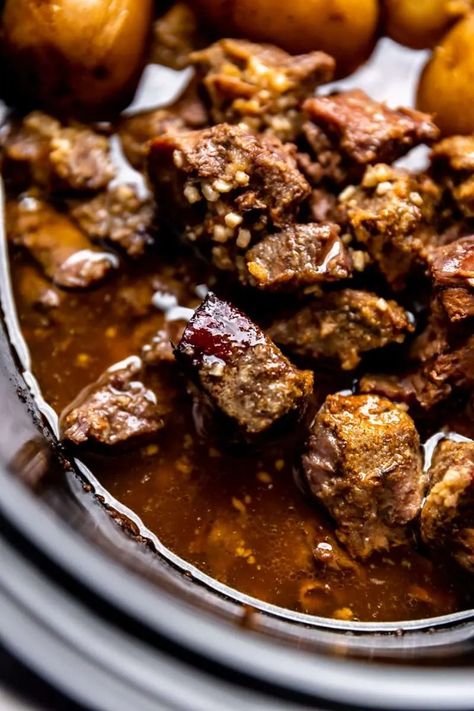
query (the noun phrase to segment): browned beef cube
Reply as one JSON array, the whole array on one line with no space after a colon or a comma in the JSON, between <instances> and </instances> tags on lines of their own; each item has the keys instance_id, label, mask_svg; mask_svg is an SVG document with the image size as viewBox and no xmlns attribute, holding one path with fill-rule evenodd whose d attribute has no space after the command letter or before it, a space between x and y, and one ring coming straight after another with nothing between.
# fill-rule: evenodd
<instances>
[{"instance_id":1,"label":"browned beef cube","mask_svg":"<svg viewBox=\"0 0 474 711\"><path fill-rule=\"evenodd\" d=\"M359 363L363 353L379 348L391 343L402 343L407 333L413 332L413 326L407 313L394 301L388 301L372 293L350 289L328 293L282 318L277 319L269 328L268 335L280 346L294 354L315 359L326 358L339 361L343 369L348 370L354 369Z\"/></svg>"},{"instance_id":2,"label":"browned beef cube","mask_svg":"<svg viewBox=\"0 0 474 711\"><path fill-rule=\"evenodd\" d=\"M384 162L391 163L405 154L415 146L435 141L439 135L439 131L428 115L409 108L390 109L384 104L373 100L362 91L356 89L328 96L319 96L308 99L304 104L304 108L312 122L326 133L341 152L357 163L364 165Z\"/></svg>"},{"instance_id":3,"label":"browned beef cube","mask_svg":"<svg viewBox=\"0 0 474 711\"><path fill-rule=\"evenodd\" d=\"M140 198L133 186L125 184L120 184L86 201L76 201L71 204L70 209L71 216L85 233L93 240L108 240L121 248L130 256L134 257L142 255L146 249L153 241L154 204L150 198Z\"/></svg>"},{"instance_id":4,"label":"browned beef cube","mask_svg":"<svg viewBox=\"0 0 474 711\"><path fill-rule=\"evenodd\" d=\"M251 283L263 289L275 289L292 290L319 283L336 281L349 277L352 271L349 254L339 236L339 227L332 223L292 225L281 232L269 235L247 252L245 256L246 266L251 278Z\"/></svg>"},{"instance_id":5,"label":"browned beef cube","mask_svg":"<svg viewBox=\"0 0 474 711\"><path fill-rule=\"evenodd\" d=\"M202 102L197 94L195 81L191 83L179 98L170 106L142 112L123 119L119 124L118 131L125 155L133 167L140 171L144 171L146 167L146 161L151 140L159 136L167 133L184 132L206 126L208 122L207 112Z\"/></svg>"},{"instance_id":6,"label":"browned beef cube","mask_svg":"<svg viewBox=\"0 0 474 711\"><path fill-rule=\"evenodd\" d=\"M474 217L474 135L469 136L452 136L444 139L434 146L431 156L434 176L447 188L455 202L465 217L470 218Z\"/></svg>"},{"instance_id":7,"label":"browned beef cube","mask_svg":"<svg viewBox=\"0 0 474 711\"><path fill-rule=\"evenodd\" d=\"M202 35L202 26L191 4L184 2L175 2L168 11L156 20L153 26L152 44L149 61L166 66L179 71L189 65L191 52L206 45L206 41Z\"/></svg>"},{"instance_id":8,"label":"browned beef cube","mask_svg":"<svg viewBox=\"0 0 474 711\"><path fill-rule=\"evenodd\" d=\"M346 206L349 223L357 240L365 246L369 254L391 286L396 289L403 288L409 275L417 265L426 267L432 249L437 246L438 235L434 223L437 208L441 198L441 190L434 182L425 176L415 176L404 171L391 168L387 165L380 164L367 169L361 185L357 188L350 186L341 194L340 199Z\"/></svg>"},{"instance_id":9,"label":"browned beef cube","mask_svg":"<svg viewBox=\"0 0 474 711\"><path fill-rule=\"evenodd\" d=\"M295 160L278 140L256 135L244 127L221 124L209 129L160 137L152 142L149 157L149 175L160 205L160 215L173 226L181 230L187 240L210 252L213 260L219 268L237 269L237 261L251 245L259 240L269 230L281 228L294 219L300 205L310 192L309 186L296 167ZM223 249L229 257L229 264L225 264L221 257Z\"/></svg>"},{"instance_id":10,"label":"browned beef cube","mask_svg":"<svg viewBox=\"0 0 474 711\"><path fill-rule=\"evenodd\" d=\"M143 373L142 361L138 358L133 356L108 369L95 384L86 388L61 416L62 439L77 445L95 445L112 446L133 443L156 435L165 425L165 417L169 410L168 404L161 402L156 393L146 387L142 381Z\"/></svg>"},{"instance_id":11,"label":"browned beef cube","mask_svg":"<svg viewBox=\"0 0 474 711\"><path fill-rule=\"evenodd\" d=\"M406 527L419 513L426 483L426 476L423 472L420 440L413 421L403 409L386 399L375 396L361 396L336 394L328 397L313 423L303 459L303 469L311 492L327 509L337 524L336 535L352 555L365 559L374 552L407 542Z\"/></svg>"},{"instance_id":12,"label":"browned beef cube","mask_svg":"<svg viewBox=\"0 0 474 711\"><path fill-rule=\"evenodd\" d=\"M83 289L88 288L102 281L110 272L118 266L118 260L115 255L104 251L92 245L84 233L82 233L68 217L34 194L26 194L17 200L8 201L6 210L7 238L14 244L25 248L40 265L45 275L59 287Z\"/></svg>"},{"instance_id":13,"label":"browned beef cube","mask_svg":"<svg viewBox=\"0 0 474 711\"><path fill-rule=\"evenodd\" d=\"M474 235L457 240L434 251L431 266L431 274L440 299L449 319L453 322L461 321L474 315Z\"/></svg>"},{"instance_id":14,"label":"browned beef cube","mask_svg":"<svg viewBox=\"0 0 474 711\"><path fill-rule=\"evenodd\" d=\"M6 180L18 189L25 189L34 184L52 191L93 192L104 188L115 175L115 170L110 157L110 148L108 139L81 125L63 126L56 120L46 114L37 111L27 115L19 125L12 125L4 140L3 171Z\"/></svg>"},{"instance_id":15,"label":"browned beef cube","mask_svg":"<svg viewBox=\"0 0 474 711\"><path fill-rule=\"evenodd\" d=\"M434 298L426 328L419 334L410 347L409 354L412 363L409 369L396 375L365 375L360 382L360 391L380 394L405 403L417 410L427 411L450 396L454 391L468 391L474 387L474 336L471 329L466 329L460 325L450 323L439 301Z\"/></svg>"},{"instance_id":16,"label":"browned beef cube","mask_svg":"<svg viewBox=\"0 0 474 711\"><path fill-rule=\"evenodd\" d=\"M298 370L248 317L230 304L210 293L189 323L176 350L176 357L214 407L232 421L246 435L256 435L266 431L288 414L297 412L303 408L312 390L313 376L309 371Z\"/></svg>"},{"instance_id":17,"label":"browned beef cube","mask_svg":"<svg viewBox=\"0 0 474 711\"><path fill-rule=\"evenodd\" d=\"M223 39L209 47L194 54L190 57L196 66L209 100L211 116L214 123L238 123L243 122L255 131L269 130L283 140L293 140L299 131L301 116L299 109L303 100L313 93L316 87L331 80L334 72L335 61L322 51L296 56L292 56L275 46L234 39Z\"/></svg>"},{"instance_id":18,"label":"browned beef cube","mask_svg":"<svg viewBox=\"0 0 474 711\"><path fill-rule=\"evenodd\" d=\"M424 542L433 549L442 551L450 556L469 572L474 574L474 442L446 440L440 442L435 450L429 471L430 483L430 490L423 507L421 515L421 533Z\"/></svg>"}]
</instances>

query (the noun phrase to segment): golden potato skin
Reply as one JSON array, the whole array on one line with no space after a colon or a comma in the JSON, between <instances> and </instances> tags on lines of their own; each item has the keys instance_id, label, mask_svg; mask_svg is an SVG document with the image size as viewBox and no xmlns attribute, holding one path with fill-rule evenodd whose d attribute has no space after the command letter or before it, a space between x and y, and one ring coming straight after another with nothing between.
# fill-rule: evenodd
<instances>
[{"instance_id":1,"label":"golden potato skin","mask_svg":"<svg viewBox=\"0 0 474 711\"><path fill-rule=\"evenodd\" d=\"M323 50L335 57L337 64L337 75L343 76L351 72L368 57L375 43L379 14L379 5L377 0L217 0L216 0L197 0L197 5L204 13L209 21L223 34L231 34L253 40L273 43L292 53L303 53L315 50Z\"/></svg>"},{"instance_id":2,"label":"golden potato skin","mask_svg":"<svg viewBox=\"0 0 474 711\"><path fill-rule=\"evenodd\" d=\"M444 135L459 134L468 134L474 132L474 13L471 13L455 25L436 48L421 75L417 95L417 107L423 111L434 114L435 120Z\"/></svg>"},{"instance_id":3,"label":"golden potato skin","mask_svg":"<svg viewBox=\"0 0 474 711\"><path fill-rule=\"evenodd\" d=\"M444 33L459 17L468 12L473 3L469 0L384 0L384 28L387 35L396 41L406 46L416 49L431 48L440 40Z\"/></svg>"},{"instance_id":4,"label":"golden potato skin","mask_svg":"<svg viewBox=\"0 0 474 711\"><path fill-rule=\"evenodd\" d=\"M152 20L153 0L40 0L6 0L3 15L3 51L6 64L6 73L17 98L38 103L50 110L75 114L91 113L99 115L108 108L116 108L128 98L140 71Z\"/></svg>"}]
</instances>

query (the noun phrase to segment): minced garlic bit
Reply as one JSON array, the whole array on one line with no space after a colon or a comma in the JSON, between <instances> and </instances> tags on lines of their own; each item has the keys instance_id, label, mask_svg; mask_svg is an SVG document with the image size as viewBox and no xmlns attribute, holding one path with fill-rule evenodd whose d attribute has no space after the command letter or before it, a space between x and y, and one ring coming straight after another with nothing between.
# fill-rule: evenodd
<instances>
[{"instance_id":1,"label":"minced garlic bit","mask_svg":"<svg viewBox=\"0 0 474 711\"><path fill-rule=\"evenodd\" d=\"M242 216L241 216L234 212L230 212L225 215L224 220L226 224L229 228L233 229L240 225L241 224L243 220Z\"/></svg>"},{"instance_id":2,"label":"minced garlic bit","mask_svg":"<svg viewBox=\"0 0 474 711\"><path fill-rule=\"evenodd\" d=\"M202 186L202 192L206 200L210 202L215 202L219 199L220 193L212 188L208 183L203 183Z\"/></svg>"},{"instance_id":3,"label":"minced garlic bit","mask_svg":"<svg viewBox=\"0 0 474 711\"><path fill-rule=\"evenodd\" d=\"M236 244L240 249L246 249L249 245L251 241L251 233L249 230L241 228L238 233Z\"/></svg>"},{"instance_id":4,"label":"minced garlic bit","mask_svg":"<svg viewBox=\"0 0 474 711\"><path fill-rule=\"evenodd\" d=\"M201 193L199 191L197 187L191 185L187 185L184 189L183 193L187 201L191 204L198 202L202 199Z\"/></svg>"}]
</instances>

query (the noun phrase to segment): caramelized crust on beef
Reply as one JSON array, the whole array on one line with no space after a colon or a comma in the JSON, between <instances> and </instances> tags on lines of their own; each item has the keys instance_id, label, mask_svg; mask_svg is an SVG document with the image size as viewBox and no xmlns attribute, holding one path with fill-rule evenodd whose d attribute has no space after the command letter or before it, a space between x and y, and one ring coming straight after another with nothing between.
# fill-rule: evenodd
<instances>
[{"instance_id":1,"label":"caramelized crust on beef","mask_svg":"<svg viewBox=\"0 0 474 711\"><path fill-rule=\"evenodd\" d=\"M351 370L357 367L364 353L384 346L391 343L402 343L407 333L413 332L413 325L407 313L394 301L388 301L370 292L348 289L328 293L319 298L273 322L268 331L269 336L278 344L289 352L297 355L316 359L327 358L338 361L344 370Z\"/></svg>"},{"instance_id":2,"label":"caramelized crust on beef","mask_svg":"<svg viewBox=\"0 0 474 711\"><path fill-rule=\"evenodd\" d=\"M349 254L339 236L339 227L332 223L293 225L280 232L267 236L245 254L246 267L250 275L250 282L262 289L275 290L297 290L302 287L309 286L323 282L330 282L348 278L351 273L351 262Z\"/></svg>"},{"instance_id":3,"label":"caramelized crust on beef","mask_svg":"<svg viewBox=\"0 0 474 711\"><path fill-rule=\"evenodd\" d=\"M298 414L305 406L313 385L313 374L308 371L298 370L248 317L236 308L210 293L188 324L175 352L178 361L214 408L224 415L246 436L261 434L290 414Z\"/></svg>"},{"instance_id":4,"label":"caramelized crust on beef","mask_svg":"<svg viewBox=\"0 0 474 711\"><path fill-rule=\"evenodd\" d=\"M450 321L456 323L474 316L474 236L469 236L455 241L435 250L432 255L431 272L436 292Z\"/></svg>"},{"instance_id":5,"label":"caramelized crust on beef","mask_svg":"<svg viewBox=\"0 0 474 711\"><path fill-rule=\"evenodd\" d=\"M108 369L95 384L85 389L63 414L61 418L62 438L75 445L101 445L109 447L119 445L134 443L153 436L164 427L166 415L169 411L169 406L160 400L156 393L147 388L142 382L143 368L141 360L135 356L130 358Z\"/></svg>"},{"instance_id":6,"label":"caramelized crust on beef","mask_svg":"<svg viewBox=\"0 0 474 711\"><path fill-rule=\"evenodd\" d=\"M446 187L454 202L465 217L474 218L474 136L470 136L451 136L444 139L434 146L431 155L433 176Z\"/></svg>"},{"instance_id":7,"label":"caramelized crust on beef","mask_svg":"<svg viewBox=\"0 0 474 711\"><path fill-rule=\"evenodd\" d=\"M469 572L474 573L474 442L454 441L446 439L440 442L435 450L429 471L430 489L421 513L421 532L423 540L428 546L436 550L441 550Z\"/></svg>"},{"instance_id":8,"label":"caramelized crust on beef","mask_svg":"<svg viewBox=\"0 0 474 711\"><path fill-rule=\"evenodd\" d=\"M238 272L245 268L243 257L246 250L265 236L268 231L276 230L293 221L303 200L310 194L309 185L296 167L294 158L276 138L257 136L244 127L220 124L209 129L159 137L151 143L148 171L160 205L160 215L165 222L181 232L187 241L197 244L219 269Z\"/></svg>"},{"instance_id":9,"label":"caramelized crust on beef","mask_svg":"<svg viewBox=\"0 0 474 711\"><path fill-rule=\"evenodd\" d=\"M192 5L186 2L175 2L168 11L156 20L153 26L152 44L149 61L169 67L176 70L180 70L188 66L190 62L190 54L195 50L207 44L203 35L203 28L197 17Z\"/></svg>"},{"instance_id":10,"label":"caramelized crust on beef","mask_svg":"<svg viewBox=\"0 0 474 711\"><path fill-rule=\"evenodd\" d=\"M95 192L106 187L116 173L110 157L110 146L107 138L94 132L87 127L78 125L62 126L55 118L38 111L29 114L18 124L13 124L3 142L3 159L2 172L7 182L16 189L27 189L33 184L54 192Z\"/></svg>"},{"instance_id":11,"label":"caramelized crust on beef","mask_svg":"<svg viewBox=\"0 0 474 711\"><path fill-rule=\"evenodd\" d=\"M250 128L256 131L268 130L283 140L293 140L299 131L301 120L300 105L307 96L312 94L317 86L332 79L335 65L334 60L322 51L296 56L292 56L275 46L256 44L245 40L223 39L203 50L190 56L196 67L209 102L211 116L214 123L226 122L231 124L243 122Z\"/></svg>"},{"instance_id":12,"label":"caramelized crust on beef","mask_svg":"<svg viewBox=\"0 0 474 711\"><path fill-rule=\"evenodd\" d=\"M313 423L303 459L303 470L312 495L325 506L336 522L336 535L353 556L366 558L374 552L407 542L407 525L419 514L426 484L426 476L423 472L419 437L413 422L404 410L386 399L375 396L359 396L338 394L329 396Z\"/></svg>"},{"instance_id":13,"label":"caramelized crust on beef","mask_svg":"<svg viewBox=\"0 0 474 711\"><path fill-rule=\"evenodd\" d=\"M93 240L107 240L115 244L125 251L131 257L141 256L153 241L154 204L150 198L140 198L134 185L119 184L113 187L89 200L72 202L70 206L70 214L84 232Z\"/></svg>"},{"instance_id":14,"label":"caramelized crust on beef","mask_svg":"<svg viewBox=\"0 0 474 711\"><path fill-rule=\"evenodd\" d=\"M368 168L359 187L348 187L339 198L347 207L348 220L356 239L363 244L391 287L398 290L404 287L409 276L417 266L426 268L432 249L437 246L438 234L434 224L437 209L441 199L441 190L432 180L425 176L412 175L405 171L392 168L387 165L381 164Z\"/></svg>"},{"instance_id":15,"label":"caramelized crust on beef","mask_svg":"<svg viewBox=\"0 0 474 711\"><path fill-rule=\"evenodd\" d=\"M364 165L378 163L392 163L416 146L425 143L431 143L439 137L439 131L429 115L409 108L390 109L383 103L375 101L360 90L356 89L327 96L310 98L304 103L304 108L311 121L324 131L339 151L355 162Z\"/></svg>"}]
</instances>

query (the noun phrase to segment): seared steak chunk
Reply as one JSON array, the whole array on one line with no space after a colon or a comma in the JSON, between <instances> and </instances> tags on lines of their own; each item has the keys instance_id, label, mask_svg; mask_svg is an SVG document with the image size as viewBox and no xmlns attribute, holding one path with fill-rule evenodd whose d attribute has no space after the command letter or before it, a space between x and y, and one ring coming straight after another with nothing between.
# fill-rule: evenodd
<instances>
[{"instance_id":1,"label":"seared steak chunk","mask_svg":"<svg viewBox=\"0 0 474 711\"><path fill-rule=\"evenodd\" d=\"M428 115L409 108L390 109L383 103L375 101L360 90L356 89L327 96L320 96L308 99L304 104L304 108L312 122L326 133L338 150L356 163L364 165L384 162L391 163L402 156L414 147L424 143L431 143L439 137L439 131Z\"/></svg>"},{"instance_id":2,"label":"seared steak chunk","mask_svg":"<svg viewBox=\"0 0 474 711\"><path fill-rule=\"evenodd\" d=\"M291 353L315 359L326 358L338 361L343 369L348 370L354 369L359 363L363 353L382 347L390 343L402 343L407 333L413 332L413 326L406 312L394 301L388 301L370 292L348 289L326 293L319 298L275 321L268 330L268 335L279 345Z\"/></svg>"},{"instance_id":3,"label":"seared steak chunk","mask_svg":"<svg viewBox=\"0 0 474 711\"><path fill-rule=\"evenodd\" d=\"M348 220L356 239L363 244L391 287L399 289L404 287L407 279L417 265L426 268L432 248L437 246L437 232L433 224L436 210L441 198L441 190L432 180L425 176L414 176L405 171L391 168L387 165L380 164L367 169L360 186L347 188L340 197L347 207Z\"/></svg>"},{"instance_id":4,"label":"seared steak chunk","mask_svg":"<svg viewBox=\"0 0 474 711\"><path fill-rule=\"evenodd\" d=\"M221 124L209 129L159 137L151 143L148 168L151 181L156 193L162 219L181 231L187 241L197 244L209 253L214 263L221 269L236 270L239 257L269 231L284 227L294 219L301 203L310 193L309 185L297 169L294 159L279 140L256 135L244 127Z\"/></svg>"},{"instance_id":5,"label":"seared steak chunk","mask_svg":"<svg viewBox=\"0 0 474 711\"><path fill-rule=\"evenodd\" d=\"M446 440L440 442L435 450L429 471L430 483L430 490L423 507L421 515L421 531L423 540L429 547L442 551L450 556L469 572L474 573L474 442Z\"/></svg>"},{"instance_id":6,"label":"seared steak chunk","mask_svg":"<svg viewBox=\"0 0 474 711\"><path fill-rule=\"evenodd\" d=\"M169 410L168 405L161 403L156 393L147 388L141 380L143 376L143 369L141 361L138 357L133 356L108 369L95 384L85 389L63 414L61 418L62 438L76 445L100 445L111 446L131 443L153 436L164 427L166 414Z\"/></svg>"},{"instance_id":7,"label":"seared steak chunk","mask_svg":"<svg viewBox=\"0 0 474 711\"><path fill-rule=\"evenodd\" d=\"M64 288L85 289L95 285L104 279L110 272L118 266L118 260L115 255L101 250L91 244L88 239L65 214L58 211L48 203L32 194L25 194L17 200L12 200L7 203L6 215L7 237L14 244L25 248L39 264L45 275L57 285Z\"/></svg>"},{"instance_id":8,"label":"seared steak chunk","mask_svg":"<svg viewBox=\"0 0 474 711\"><path fill-rule=\"evenodd\" d=\"M269 235L247 252L245 256L247 270L251 276L251 283L263 289L275 289L292 290L318 283L336 281L349 277L351 272L351 263L349 255L339 236L339 227L332 223L292 225L281 232Z\"/></svg>"},{"instance_id":9,"label":"seared steak chunk","mask_svg":"<svg viewBox=\"0 0 474 711\"><path fill-rule=\"evenodd\" d=\"M27 189L33 184L51 191L70 192L93 192L103 189L115 175L115 170L110 157L110 146L107 138L96 133L84 126L77 125L63 126L55 119L39 111L35 111L24 118L20 124L12 125L4 141L3 172L5 179L17 189Z\"/></svg>"},{"instance_id":10,"label":"seared steak chunk","mask_svg":"<svg viewBox=\"0 0 474 711\"><path fill-rule=\"evenodd\" d=\"M209 47L190 56L196 66L210 104L210 111L213 122L244 123L255 131L269 130L283 140L293 140L298 132L301 119L300 105L307 96L312 94L317 86L331 80L334 72L334 60L322 51L296 56L292 56L275 46L234 39L223 39Z\"/></svg>"},{"instance_id":11,"label":"seared steak chunk","mask_svg":"<svg viewBox=\"0 0 474 711\"><path fill-rule=\"evenodd\" d=\"M453 392L472 389L474 385L474 336L471 329L465 328L463 322L456 324L450 322L439 299L434 299L432 305L427 325L412 343L409 351L410 367L407 371L396 375L365 375L360 382L361 392L377 393L407 404L417 410L427 411L450 396Z\"/></svg>"},{"instance_id":12,"label":"seared steak chunk","mask_svg":"<svg viewBox=\"0 0 474 711\"><path fill-rule=\"evenodd\" d=\"M433 175L445 186L463 215L468 218L474 218L474 136L451 136L444 139L434 146L431 154Z\"/></svg>"},{"instance_id":13,"label":"seared steak chunk","mask_svg":"<svg viewBox=\"0 0 474 711\"><path fill-rule=\"evenodd\" d=\"M154 206L150 199L139 197L135 188L130 185L120 184L100 194L89 200L74 202L71 206L70 213L72 217L92 240L108 240L121 248L130 256L134 257L142 255L146 249L153 241L153 230Z\"/></svg>"},{"instance_id":14,"label":"seared steak chunk","mask_svg":"<svg viewBox=\"0 0 474 711\"><path fill-rule=\"evenodd\" d=\"M406 526L419 514L427 478L423 472L419 437L413 422L404 410L386 399L375 396L336 395L329 396L313 423L303 459L303 468L311 492L327 509L337 524L336 535L353 556L367 558L371 553L407 542Z\"/></svg>"},{"instance_id":15,"label":"seared steak chunk","mask_svg":"<svg viewBox=\"0 0 474 711\"><path fill-rule=\"evenodd\" d=\"M309 371L298 370L248 317L230 304L210 293L190 321L176 350L176 358L202 391L212 405L238 426L245 436L263 433L289 413L296 413L303 408L312 390L313 376Z\"/></svg>"},{"instance_id":16,"label":"seared steak chunk","mask_svg":"<svg viewBox=\"0 0 474 711\"><path fill-rule=\"evenodd\" d=\"M435 287L449 319L453 322L461 321L474 315L474 236L470 236L455 241L434 251L431 266L431 272Z\"/></svg>"}]
</instances>

